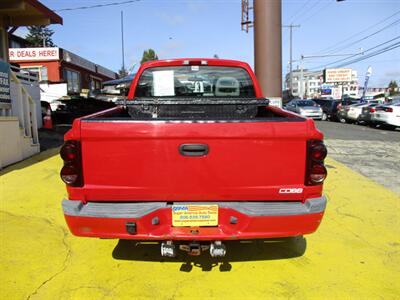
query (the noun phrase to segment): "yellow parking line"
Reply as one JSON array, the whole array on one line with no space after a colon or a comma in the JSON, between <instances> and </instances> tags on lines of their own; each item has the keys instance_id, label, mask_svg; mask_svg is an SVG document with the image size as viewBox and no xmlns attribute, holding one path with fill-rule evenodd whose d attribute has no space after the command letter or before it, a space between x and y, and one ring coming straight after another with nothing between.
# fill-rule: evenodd
<instances>
[{"instance_id":1,"label":"yellow parking line","mask_svg":"<svg viewBox=\"0 0 400 300\"><path fill-rule=\"evenodd\" d=\"M398 299L400 294L400 200L399 196L333 160L327 159L330 173L324 188L329 200L325 217L318 231L308 236L283 242L266 243L262 242L241 244L233 243L228 245L228 256L223 262L211 259L207 256L195 258L187 264L185 255L176 259L160 259L158 245L139 245L121 241L72 237L66 228L59 201L66 196L65 189L59 178L60 160L53 149L0 172L0 274L1 280L0 299L197 299L272 299L276 298L319 299L349 298L360 299Z\"/></svg>"}]
</instances>

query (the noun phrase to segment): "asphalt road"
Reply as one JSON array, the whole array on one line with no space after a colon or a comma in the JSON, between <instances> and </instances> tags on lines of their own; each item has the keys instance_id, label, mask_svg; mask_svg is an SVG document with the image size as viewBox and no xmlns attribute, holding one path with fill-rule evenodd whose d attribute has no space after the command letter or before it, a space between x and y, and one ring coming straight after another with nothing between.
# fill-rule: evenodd
<instances>
[{"instance_id":1,"label":"asphalt road","mask_svg":"<svg viewBox=\"0 0 400 300\"><path fill-rule=\"evenodd\" d=\"M391 142L395 141L400 142L400 130L398 129L396 130L384 128L372 128L372 127L353 124L339 123L340 122L317 121L316 124L319 129L324 132L326 139L354 140L373 141L384 141Z\"/></svg>"},{"instance_id":2,"label":"asphalt road","mask_svg":"<svg viewBox=\"0 0 400 300\"><path fill-rule=\"evenodd\" d=\"M400 194L400 131L396 130L387 130L383 129L351 124L345 124L333 122L320 121L315 124L325 134L325 142L328 147L328 156L343 163L354 170L364 175L397 193Z\"/></svg>"}]
</instances>

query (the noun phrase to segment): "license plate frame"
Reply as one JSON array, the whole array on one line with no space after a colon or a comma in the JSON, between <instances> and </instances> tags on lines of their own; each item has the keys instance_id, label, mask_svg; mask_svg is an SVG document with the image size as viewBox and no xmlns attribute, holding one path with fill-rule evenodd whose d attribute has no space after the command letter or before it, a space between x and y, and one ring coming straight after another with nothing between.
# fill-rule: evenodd
<instances>
[{"instance_id":1,"label":"license plate frame","mask_svg":"<svg viewBox=\"0 0 400 300\"><path fill-rule=\"evenodd\" d=\"M219 208L217 204L178 204L176 205L172 205L171 211L172 221L172 227L209 227L218 226L218 222Z\"/></svg>"}]
</instances>

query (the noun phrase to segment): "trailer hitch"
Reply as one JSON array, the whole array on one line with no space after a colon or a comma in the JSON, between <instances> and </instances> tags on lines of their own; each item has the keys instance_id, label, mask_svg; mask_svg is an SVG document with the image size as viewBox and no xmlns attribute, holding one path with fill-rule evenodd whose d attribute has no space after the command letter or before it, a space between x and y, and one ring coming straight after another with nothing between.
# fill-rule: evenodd
<instances>
[{"instance_id":1,"label":"trailer hitch","mask_svg":"<svg viewBox=\"0 0 400 300\"><path fill-rule=\"evenodd\" d=\"M198 256L202 253L201 252L208 250L210 246L208 245L202 245L198 242L194 241L187 244L181 244L179 247L179 249L183 251L188 252L189 255L194 256Z\"/></svg>"}]
</instances>

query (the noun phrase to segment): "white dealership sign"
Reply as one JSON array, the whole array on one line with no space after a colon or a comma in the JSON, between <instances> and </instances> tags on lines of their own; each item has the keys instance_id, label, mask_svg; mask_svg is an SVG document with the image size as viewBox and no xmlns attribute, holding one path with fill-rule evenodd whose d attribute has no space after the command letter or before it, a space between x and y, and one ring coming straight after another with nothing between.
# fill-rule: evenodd
<instances>
[{"instance_id":1,"label":"white dealership sign","mask_svg":"<svg viewBox=\"0 0 400 300\"><path fill-rule=\"evenodd\" d=\"M45 47L41 48L37 47L39 48L10 48L9 51L9 60L12 61L39 61L58 60L59 58L59 48L57 47Z\"/></svg>"},{"instance_id":2,"label":"white dealership sign","mask_svg":"<svg viewBox=\"0 0 400 300\"><path fill-rule=\"evenodd\" d=\"M325 69L324 73L325 77L324 83L344 82L348 82L352 81L352 69L348 68L340 68L336 69Z\"/></svg>"}]
</instances>

